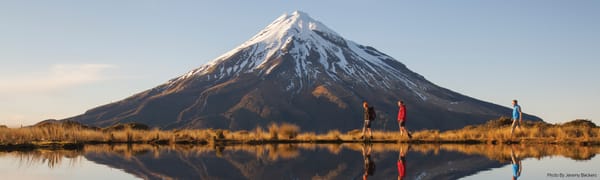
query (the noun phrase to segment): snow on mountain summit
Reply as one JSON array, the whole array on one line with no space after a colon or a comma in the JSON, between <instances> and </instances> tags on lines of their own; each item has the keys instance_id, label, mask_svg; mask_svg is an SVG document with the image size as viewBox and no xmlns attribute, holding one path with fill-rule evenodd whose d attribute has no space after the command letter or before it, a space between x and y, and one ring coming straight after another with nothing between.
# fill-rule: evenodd
<instances>
[{"instance_id":1,"label":"snow on mountain summit","mask_svg":"<svg viewBox=\"0 0 600 180\"><path fill-rule=\"evenodd\" d=\"M276 44L281 43L281 40L285 40L292 36L300 36L297 38L306 39L310 37L301 37L303 36L310 36L312 31L317 31L337 35L333 30L331 30L323 24L313 19L307 14L300 11L296 11L291 14L284 14L278 18L252 38L239 47L243 47L258 43Z\"/></svg>"},{"instance_id":2,"label":"snow on mountain summit","mask_svg":"<svg viewBox=\"0 0 600 180\"><path fill-rule=\"evenodd\" d=\"M323 77L335 81L343 81L349 83L354 83L370 87L379 86L390 89L398 80L415 92L419 88L416 83L411 81L408 74L402 70L404 65L390 57L372 48L347 40L323 24L302 11L296 11L290 14L283 14L246 42L203 66L169 82L170 83L191 77L211 79L223 79L238 76L245 73L257 73L261 75L269 75L284 64L288 64L292 61L293 67L286 66L285 71L278 71L291 79L287 89L297 89L309 84L313 84ZM420 96L424 101L426 96Z\"/></svg>"},{"instance_id":3,"label":"snow on mountain summit","mask_svg":"<svg viewBox=\"0 0 600 180\"><path fill-rule=\"evenodd\" d=\"M324 44L323 40L318 38L317 32L331 36L340 37L332 30L331 30L322 23L315 20L305 13L300 11L296 11L291 14L283 14L249 40L238 47L216 59L214 62L218 63L220 59L225 59L246 48L254 47L255 56L258 62L254 63L252 70L262 67L265 64L266 60L281 52L289 44L295 41L301 41L313 46Z\"/></svg>"}]
</instances>

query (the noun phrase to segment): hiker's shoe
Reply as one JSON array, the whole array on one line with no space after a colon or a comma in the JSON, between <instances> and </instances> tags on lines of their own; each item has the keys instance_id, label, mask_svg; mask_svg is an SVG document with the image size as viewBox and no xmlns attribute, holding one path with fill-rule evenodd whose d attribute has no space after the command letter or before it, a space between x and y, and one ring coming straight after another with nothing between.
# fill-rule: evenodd
<instances>
[{"instance_id":1,"label":"hiker's shoe","mask_svg":"<svg viewBox=\"0 0 600 180\"><path fill-rule=\"evenodd\" d=\"M411 139L412 139L412 136L409 132L408 134L408 138Z\"/></svg>"}]
</instances>

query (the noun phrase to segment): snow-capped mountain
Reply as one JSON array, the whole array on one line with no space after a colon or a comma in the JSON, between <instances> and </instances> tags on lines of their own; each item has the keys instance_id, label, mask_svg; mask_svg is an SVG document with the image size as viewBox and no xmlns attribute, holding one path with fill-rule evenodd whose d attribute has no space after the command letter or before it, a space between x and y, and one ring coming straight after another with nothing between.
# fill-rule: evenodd
<instances>
[{"instance_id":1,"label":"snow-capped mountain","mask_svg":"<svg viewBox=\"0 0 600 180\"><path fill-rule=\"evenodd\" d=\"M396 102L401 99L407 103L409 127L418 128L452 129L471 124L478 124L503 115L509 115L510 109L474 99L440 87L428 81L422 76L413 72L397 60L371 47L362 45L346 39L320 22L313 19L306 13L298 11L282 15L248 41L206 64L166 83L118 102L92 109L83 114L69 119L93 125L106 126L121 122L138 122L165 128L215 128L248 129L274 122L284 121L299 125L306 130L324 131L331 129L340 129L345 130L359 128L362 123L361 101L366 100L378 110L379 118L375 123L376 128L397 129L395 114L397 110ZM532 115L527 119L540 120Z\"/></svg>"}]
</instances>

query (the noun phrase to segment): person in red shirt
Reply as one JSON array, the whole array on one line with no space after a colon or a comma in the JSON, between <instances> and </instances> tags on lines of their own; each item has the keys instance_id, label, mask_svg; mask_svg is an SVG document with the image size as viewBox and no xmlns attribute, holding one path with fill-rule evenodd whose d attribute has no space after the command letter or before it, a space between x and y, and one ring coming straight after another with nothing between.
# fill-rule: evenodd
<instances>
[{"instance_id":1,"label":"person in red shirt","mask_svg":"<svg viewBox=\"0 0 600 180\"><path fill-rule=\"evenodd\" d=\"M397 162L398 173L398 180L401 180L405 178L406 172L406 154L407 152L410 148L410 144L408 144L408 145L405 152L404 149L402 145L400 145L399 152L399 158Z\"/></svg>"},{"instance_id":2,"label":"person in red shirt","mask_svg":"<svg viewBox=\"0 0 600 180\"><path fill-rule=\"evenodd\" d=\"M406 116L406 107L403 101L398 101L399 110L397 120L399 125L400 133L400 134L402 137L405 132L407 134L409 138L412 138L412 136L409 131L405 128Z\"/></svg>"}]
</instances>

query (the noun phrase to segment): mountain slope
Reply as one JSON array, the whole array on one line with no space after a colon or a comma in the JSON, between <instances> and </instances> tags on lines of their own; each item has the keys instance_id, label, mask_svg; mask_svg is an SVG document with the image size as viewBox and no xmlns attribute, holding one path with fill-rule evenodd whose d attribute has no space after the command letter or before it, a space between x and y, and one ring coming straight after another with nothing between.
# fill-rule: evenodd
<instances>
[{"instance_id":1,"label":"mountain slope","mask_svg":"<svg viewBox=\"0 0 600 180\"><path fill-rule=\"evenodd\" d=\"M369 46L364 46L344 38L320 22L313 19L305 13L297 11L291 14L282 15L245 43L204 65L154 88L140 93L118 102L98 107L68 119L88 124L103 126L126 122L139 122L164 128L214 128L247 129L283 121L296 124L305 130L324 131L331 129L349 130L361 127L362 121L361 101L366 100L378 110L380 118L375 122L375 128L396 129L395 114L397 112L396 101L402 99L408 104L408 127L415 128L456 129L465 125L482 123L489 119L510 114L510 109L471 98L438 86L428 81L422 76L410 70L403 64L391 57ZM525 119L540 120L536 117L527 115Z\"/></svg>"}]
</instances>

